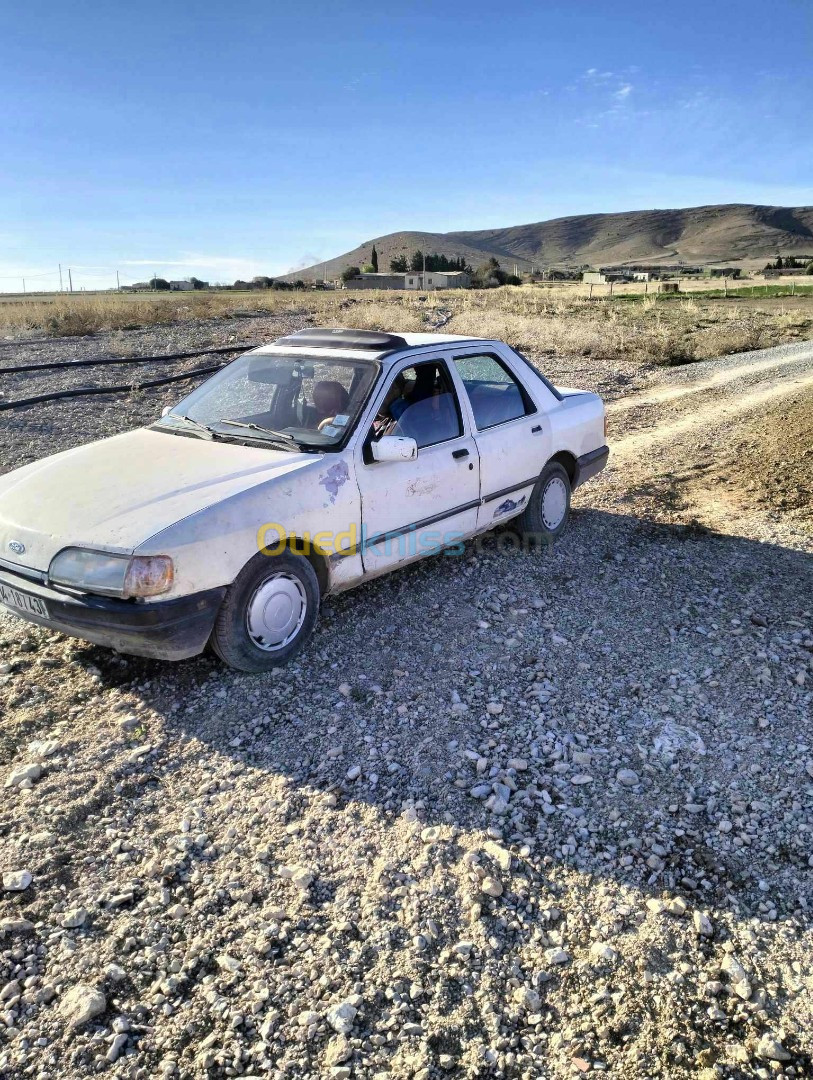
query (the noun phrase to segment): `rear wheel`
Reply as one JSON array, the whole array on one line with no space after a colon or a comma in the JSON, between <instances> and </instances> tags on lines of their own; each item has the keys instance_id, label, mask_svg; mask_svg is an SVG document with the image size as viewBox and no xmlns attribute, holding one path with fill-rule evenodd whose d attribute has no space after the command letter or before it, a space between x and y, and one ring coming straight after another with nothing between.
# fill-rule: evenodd
<instances>
[{"instance_id":1,"label":"rear wheel","mask_svg":"<svg viewBox=\"0 0 813 1080\"><path fill-rule=\"evenodd\" d=\"M524 539L531 540L546 546L553 544L565 530L569 516L571 489L570 480L566 470L560 463L554 461L545 466L531 494L527 508L517 520L517 525Z\"/></svg>"},{"instance_id":2,"label":"rear wheel","mask_svg":"<svg viewBox=\"0 0 813 1080\"><path fill-rule=\"evenodd\" d=\"M258 555L246 565L226 594L215 622L211 640L212 649L228 665L240 671L259 672L283 665L299 652L313 631L318 615L320 592L316 573L307 559L291 551L274 556Z\"/></svg>"}]
</instances>

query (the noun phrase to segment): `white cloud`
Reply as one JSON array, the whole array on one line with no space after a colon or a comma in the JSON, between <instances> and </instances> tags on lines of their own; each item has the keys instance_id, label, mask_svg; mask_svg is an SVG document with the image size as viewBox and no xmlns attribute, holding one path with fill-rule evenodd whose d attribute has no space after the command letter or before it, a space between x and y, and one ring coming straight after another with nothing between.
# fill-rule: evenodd
<instances>
[{"instance_id":1,"label":"white cloud","mask_svg":"<svg viewBox=\"0 0 813 1080\"><path fill-rule=\"evenodd\" d=\"M209 268L216 267L224 271L228 270L236 273L247 272L252 268L259 265L259 261L240 257L203 254L190 254L180 258L173 258L137 259L121 260L119 265L137 267L167 267L196 269L203 266Z\"/></svg>"},{"instance_id":2,"label":"white cloud","mask_svg":"<svg viewBox=\"0 0 813 1080\"><path fill-rule=\"evenodd\" d=\"M615 100L623 101L627 99L633 90L633 86L629 83L624 83L614 94Z\"/></svg>"},{"instance_id":3,"label":"white cloud","mask_svg":"<svg viewBox=\"0 0 813 1080\"><path fill-rule=\"evenodd\" d=\"M156 273L163 278L171 274L180 277L196 276L205 280L216 281L247 280L259 274L277 274L283 272L270 256L269 259L199 253L183 253L170 258L138 259L119 260L117 265L123 272L129 270L141 277L145 271Z\"/></svg>"}]
</instances>

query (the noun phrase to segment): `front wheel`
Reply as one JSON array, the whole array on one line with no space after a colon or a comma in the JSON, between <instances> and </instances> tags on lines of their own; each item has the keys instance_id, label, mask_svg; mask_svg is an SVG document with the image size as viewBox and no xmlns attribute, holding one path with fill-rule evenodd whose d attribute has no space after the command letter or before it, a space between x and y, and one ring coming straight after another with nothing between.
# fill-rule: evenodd
<instances>
[{"instance_id":1,"label":"front wheel","mask_svg":"<svg viewBox=\"0 0 813 1080\"><path fill-rule=\"evenodd\" d=\"M523 538L547 546L555 542L564 531L569 517L571 489L569 476L561 464L554 461L545 466L531 494L527 508L517 520L517 525Z\"/></svg>"},{"instance_id":2,"label":"front wheel","mask_svg":"<svg viewBox=\"0 0 813 1080\"><path fill-rule=\"evenodd\" d=\"M319 584L315 571L307 559L292 552L285 552L279 555L257 555L243 569L227 592L217 616L211 638L211 645L216 654L231 667L244 672L262 672L285 664L298 653L312 633L317 619L320 596Z\"/></svg>"}]
</instances>

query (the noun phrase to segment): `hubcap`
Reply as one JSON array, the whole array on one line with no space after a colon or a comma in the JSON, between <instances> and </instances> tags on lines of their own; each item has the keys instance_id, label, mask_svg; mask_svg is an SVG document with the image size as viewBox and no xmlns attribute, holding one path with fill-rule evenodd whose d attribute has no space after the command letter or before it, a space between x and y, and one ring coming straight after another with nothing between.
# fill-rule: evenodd
<instances>
[{"instance_id":1,"label":"hubcap","mask_svg":"<svg viewBox=\"0 0 813 1080\"><path fill-rule=\"evenodd\" d=\"M553 477L547 483L542 494L542 517L545 527L554 532L561 524L565 515L567 504L567 490L564 482L558 477Z\"/></svg>"},{"instance_id":2,"label":"hubcap","mask_svg":"<svg viewBox=\"0 0 813 1080\"><path fill-rule=\"evenodd\" d=\"M296 576L281 571L268 578L258 586L248 604L246 611L246 623L248 634L255 645L263 651L273 652L283 648L293 640L301 628L307 612L307 598L302 584Z\"/></svg>"}]
</instances>

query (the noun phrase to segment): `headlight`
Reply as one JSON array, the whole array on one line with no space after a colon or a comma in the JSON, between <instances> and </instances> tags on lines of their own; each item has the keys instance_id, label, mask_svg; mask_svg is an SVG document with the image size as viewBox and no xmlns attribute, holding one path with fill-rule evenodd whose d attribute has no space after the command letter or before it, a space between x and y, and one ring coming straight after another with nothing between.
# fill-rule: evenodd
<instances>
[{"instance_id":1,"label":"headlight","mask_svg":"<svg viewBox=\"0 0 813 1080\"><path fill-rule=\"evenodd\" d=\"M173 562L168 556L127 556L76 548L69 548L58 553L52 561L49 570L49 579L53 583L95 594L115 596L124 598L157 595L168 591L173 581Z\"/></svg>"},{"instance_id":2,"label":"headlight","mask_svg":"<svg viewBox=\"0 0 813 1080\"><path fill-rule=\"evenodd\" d=\"M125 597L148 596L161 594L169 590L173 582L174 570L172 559L168 556L161 555L157 556L135 556L130 561L125 578L124 587L124 593Z\"/></svg>"}]
</instances>

